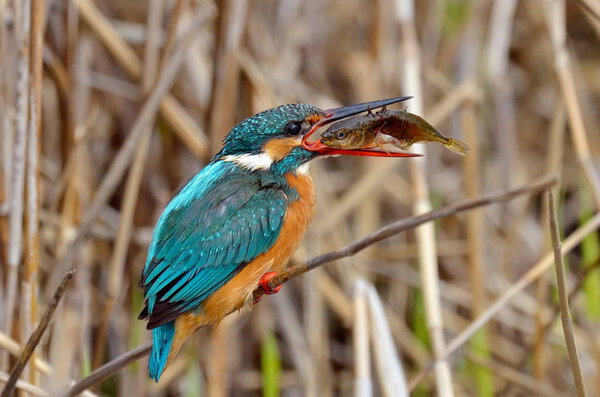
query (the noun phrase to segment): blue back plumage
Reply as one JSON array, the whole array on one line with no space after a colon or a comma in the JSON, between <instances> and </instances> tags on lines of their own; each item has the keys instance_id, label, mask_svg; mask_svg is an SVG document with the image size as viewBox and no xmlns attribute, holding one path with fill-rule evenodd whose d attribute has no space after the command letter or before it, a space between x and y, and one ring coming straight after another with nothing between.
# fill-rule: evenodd
<instances>
[{"instance_id":1,"label":"blue back plumage","mask_svg":"<svg viewBox=\"0 0 600 397\"><path fill-rule=\"evenodd\" d=\"M167 206L155 229L141 283L144 289L147 306L148 326L149 330L170 321L185 312L196 308L211 294L230 279L247 263L270 248L278 236L290 198L294 200L294 192L289 192L284 178L278 178L270 173L250 172L230 162L218 161L210 164L194 177Z\"/></svg>"}]
</instances>

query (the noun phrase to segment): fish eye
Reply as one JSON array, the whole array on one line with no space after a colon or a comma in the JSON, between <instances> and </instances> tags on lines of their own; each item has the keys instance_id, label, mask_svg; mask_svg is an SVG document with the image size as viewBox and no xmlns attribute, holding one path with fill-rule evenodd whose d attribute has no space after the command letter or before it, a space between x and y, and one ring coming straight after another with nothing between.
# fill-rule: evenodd
<instances>
[{"instance_id":1,"label":"fish eye","mask_svg":"<svg viewBox=\"0 0 600 397\"><path fill-rule=\"evenodd\" d=\"M284 130L287 135L294 136L299 135L302 131L302 127L301 123L297 121L294 121L289 123L285 126Z\"/></svg>"},{"instance_id":2,"label":"fish eye","mask_svg":"<svg viewBox=\"0 0 600 397\"><path fill-rule=\"evenodd\" d=\"M346 135L344 131L338 131L336 134L336 138L339 139L344 139Z\"/></svg>"}]
</instances>

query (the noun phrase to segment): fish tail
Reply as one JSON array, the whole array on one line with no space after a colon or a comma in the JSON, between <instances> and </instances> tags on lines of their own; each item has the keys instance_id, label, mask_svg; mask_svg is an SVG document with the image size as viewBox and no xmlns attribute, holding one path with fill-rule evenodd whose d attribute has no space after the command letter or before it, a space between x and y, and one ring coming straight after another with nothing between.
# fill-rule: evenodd
<instances>
[{"instance_id":1,"label":"fish tail","mask_svg":"<svg viewBox=\"0 0 600 397\"><path fill-rule=\"evenodd\" d=\"M462 155L466 155L470 149L468 145L461 141L453 138L448 138L447 142L443 145L452 151L458 154Z\"/></svg>"},{"instance_id":2,"label":"fish tail","mask_svg":"<svg viewBox=\"0 0 600 397\"><path fill-rule=\"evenodd\" d=\"M149 361L149 376L157 382L158 382L166 366L173 341L175 333L175 321L171 321L152 330L153 343Z\"/></svg>"}]
</instances>

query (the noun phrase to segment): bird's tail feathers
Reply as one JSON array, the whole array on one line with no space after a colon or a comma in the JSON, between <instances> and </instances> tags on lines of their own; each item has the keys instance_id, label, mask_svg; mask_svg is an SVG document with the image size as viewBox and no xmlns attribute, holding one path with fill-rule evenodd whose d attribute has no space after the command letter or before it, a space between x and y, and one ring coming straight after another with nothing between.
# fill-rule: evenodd
<instances>
[{"instance_id":1,"label":"bird's tail feathers","mask_svg":"<svg viewBox=\"0 0 600 397\"><path fill-rule=\"evenodd\" d=\"M157 382L161 376L166 366L173 341L175 333L175 321L171 321L152 330L153 342L149 362L149 376Z\"/></svg>"}]
</instances>

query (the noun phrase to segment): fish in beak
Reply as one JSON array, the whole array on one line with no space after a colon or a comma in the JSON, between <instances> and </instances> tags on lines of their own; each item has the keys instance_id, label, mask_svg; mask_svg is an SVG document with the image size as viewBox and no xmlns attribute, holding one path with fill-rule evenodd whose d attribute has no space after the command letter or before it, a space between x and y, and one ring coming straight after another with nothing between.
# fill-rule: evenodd
<instances>
[{"instance_id":1,"label":"fish in beak","mask_svg":"<svg viewBox=\"0 0 600 397\"><path fill-rule=\"evenodd\" d=\"M308 140L319 129L327 125L364 112L369 112L396 103L410 99L411 96L400 97L374 101L332 109L324 110L325 117L313 125L310 131L304 137L302 141L302 147L308 150L319 153L321 155L347 155L360 156L383 157L420 157L419 154L396 152L388 152L372 148L356 149L340 149L332 148L322 143L320 139L312 142Z\"/></svg>"}]
</instances>

